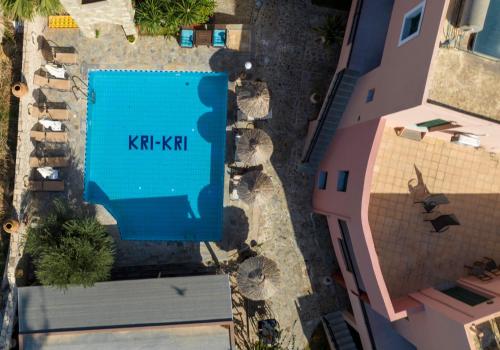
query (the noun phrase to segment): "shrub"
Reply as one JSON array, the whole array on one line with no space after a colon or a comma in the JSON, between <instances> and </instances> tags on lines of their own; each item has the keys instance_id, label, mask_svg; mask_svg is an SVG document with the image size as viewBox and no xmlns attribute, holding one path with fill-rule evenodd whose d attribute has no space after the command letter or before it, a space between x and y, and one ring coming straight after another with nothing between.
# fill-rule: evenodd
<instances>
[{"instance_id":1,"label":"shrub","mask_svg":"<svg viewBox=\"0 0 500 350\"><path fill-rule=\"evenodd\" d=\"M3 11L5 15L11 19L18 20L28 20L33 19L36 15L40 15L45 16L57 14L62 12L63 8L59 1L60 0L0 0L0 6Z\"/></svg>"},{"instance_id":2,"label":"shrub","mask_svg":"<svg viewBox=\"0 0 500 350\"><path fill-rule=\"evenodd\" d=\"M346 25L347 24L345 16L339 15L329 16L326 21L324 25L320 27L315 29L320 35L324 37L324 44L327 46L332 46L334 45L341 46L344 38Z\"/></svg>"},{"instance_id":3,"label":"shrub","mask_svg":"<svg viewBox=\"0 0 500 350\"><path fill-rule=\"evenodd\" d=\"M196 24L201 24L207 22L210 16L214 13L215 7L215 0L143 0L136 5L135 21L139 26L142 33L150 35L156 35L173 36L177 35L180 27Z\"/></svg>"},{"instance_id":4,"label":"shrub","mask_svg":"<svg viewBox=\"0 0 500 350\"><path fill-rule=\"evenodd\" d=\"M114 248L113 239L109 236L104 227L95 218L87 217L79 217L76 212L71 209L61 201L55 200L53 212L45 217L35 226L31 226L28 231L28 239L26 245L26 251L32 256L35 267L35 274L41 284L65 288L70 285L92 286L95 282L108 280L114 260Z\"/></svg>"}]
</instances>

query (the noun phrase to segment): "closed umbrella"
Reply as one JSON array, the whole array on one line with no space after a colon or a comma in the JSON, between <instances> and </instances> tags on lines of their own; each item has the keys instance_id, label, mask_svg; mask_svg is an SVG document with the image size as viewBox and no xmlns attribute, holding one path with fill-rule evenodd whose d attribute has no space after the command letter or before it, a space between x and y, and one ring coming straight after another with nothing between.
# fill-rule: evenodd
<instances>
[{"instance_id":1,"label":"closed umbrella","mask_svg":"<svg viewBox=\"0 0 500 350\"><path fill-rule=\"evenodd\" d=\"M250 118L254 118L256 119L266 117L270 111L270 93L266 83L259 81L243 81L241 86L237 90L237 104L239 109Z\"/></svg>"},{"instance_id":2,"label":"closed umbrella","mask_svg":"<svg viewBox=\"0 0 500 350\"><path fill-rule=\"evenodd\" d=\"M256 166L267 162L270 158L273 152L273 145L271 139L265 132L259 129L240 129L236 137L236 161L242 162L248 166Z\"/></svg>"},{"instance_id":3,"label":"closed umbrella","mask_svg":"<svg viewBox=\"0 0 500 350\"><path fill-rule=\"evenodd\" d=\"M280 271L276 263L272 260L263 256L256 256L246 260L239 266L238 270L237 279L238 287L243 296L252 300L266 300L276 293L280 284Z\"/></svg>"},{"instance_id":4,"label":"closed umbrella","mask_svg":"<svg viewBox=\"0 0 500 350\"><path fill-rule=\"evenodd\" d=\"M239 182L236 187L238 198L248 203L258 202L263 203L270 199L274 193L273 184L271 178L266 174L260 171L250 171L242 176Z\"/></svg>"}]
</instances>

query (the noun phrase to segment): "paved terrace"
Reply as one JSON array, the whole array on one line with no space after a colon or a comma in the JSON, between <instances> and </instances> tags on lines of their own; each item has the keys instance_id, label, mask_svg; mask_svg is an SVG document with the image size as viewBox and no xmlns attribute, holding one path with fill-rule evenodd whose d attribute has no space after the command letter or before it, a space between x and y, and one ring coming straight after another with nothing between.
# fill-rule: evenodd
<instances>
[{"instance_id":1,"label":"paved terrace","mask_svg":"<svg viewBox=\"0 0 500 350\"><path fill-rule=\"evenodd\" d=\"M322 283L325 276L331 276L335 263L329 234L324 220L313 216L310 208L313 179L297 171L308 119L318 114L319 105L312 105L308 99L313 91L326 91L335 67L336 51L324 49L314 28L324 23L329 10L310 5L309 1L267 1L260 10L247 10L254 1L239 1L237 6L225 3L219 8L239 11L239 16L229 15L226 20L247 21L253 24L253 43L250 52L240 52L203 47L182 50L175 40L166 40L161 37L140 37L133 46L127 42L120 27L101 25L99 38L84 38L75 30L50 30L42 19L26 26L23 72L30 88L30 96L23 98L21 105L15 197L14 202L17 212L26 217L31 209L42 212L55 195L44 193L29 195L23 185L23 178L29 174L28 157L34 148L29 139L29 131L36 122L27 112L29 104L38 101L66 102L75 115L66 123L70 136L68 150L72 159L72 166L62 174L67 184L66 198L78 204L82 201L86 105L86 72L91 69L226 70L233 77L242 70L244 62L250 59L254 64L253 76L268 81L272 94L273 119L258 126L266 130L274 140L274 153L270 162L264 165L264 171L273 177L276 188L276 197L263 208L251 207L229 200L226 192L224 215L224 235L238 235L248 243L254 239L259 245L259 252L277 261L282 273L283 289L266 303L266 310L280 322L282 328L291 332L298 346L303 346L318 324L319 316L336 308L333 287ZM92 208L114 236L117 246L117 264L132 272L131 265L175 266L176 272L190 273L184 266L213 266L217 259L224 265L225 261L235 261L236 251L210 244L214 254L203 244L177 242L121 241L114 220L101 209ZM32 85L33 72L44 62L42 49L43 37L51 45L74 46L79 54L79 64L67 68L74 78L75 93L41 89ZM237 329L254 333L256 324L252 319L253 315L242 309L246 304L236 304ZM14 254L10 266L15 266L22 243L22 234L20 241L14 240L12 244ZM230 93L229 120L234 117L234 94Z\"/></svg>"},{"instance_id":2,"label":"paved terrace","mask_svg":"<svg viewBox=\"0 0 500 350\"><path fill-rule=\"evenodd\" d=\"M383 274L391 296L395 298L420 289L455 280L467 273L463 264L470 264L486 255L500 261L500 242L499 238L500 216L500 159L498 155L488 153L483 150L454 144L426 136L422 141L418 142L398 137L391 128L386 127L375 164L369 208L369 220ZM432 194L444 193L451 203L437 208L443 214L454 213L461 223L442 233L431 233L432 227L430 223L423 221L422 205L413 203L413 198L409 191L408 182L412 179L417 179L416 169L422 173L422 180Z\"/></svg>"},{"instance_id":3,"label":"paved terrace","mask_svg":"<svg viewBox=\"0 0 500 350\"><path fill-rule=\"evenodd\" d=\"M500 78L500 61L478 55L468 50L471 35L462 32L455 28L446 20L441 31L440 43L450 40L450 47L439 48L432 64L430 78L430 86L428 99L470 113L500 121L500 89L498 89L498 82ZM455 18L459 0L451 0L449 6L447 18Z\"/></svg>"}]
</instances>

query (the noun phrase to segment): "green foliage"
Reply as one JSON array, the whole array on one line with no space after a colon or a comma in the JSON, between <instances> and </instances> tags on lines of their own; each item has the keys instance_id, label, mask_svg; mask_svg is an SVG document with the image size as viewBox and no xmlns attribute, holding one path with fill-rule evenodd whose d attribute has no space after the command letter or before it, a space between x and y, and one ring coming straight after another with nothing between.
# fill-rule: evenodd
<instances>
[{"instance_id":1,"label":"green foliage","mask_svg":"<svg viewBox=\"0 0 500 350\"><path fill-rule=\"evenodd\" d=\"M53 212L45 217L35 226L29 227L26 251L33 257L36 275L41 284L53 286L64 289L71 285L92 286L95 282L108 280L114 260L114 246L113 241L104 228L95 218L81 217L60 200L55 200Z\"/></svg>"},{"instance_id":2,"label":"green foliage","mask_svg":"<svg viewBox=\"0 0 500 350\"><path fill-rule=\"evenodd\" d=\"M144 0L139 2L136 6L135 22L139 25L141 32L150 35L156 35L173 36L177 35L180 27L185 26L205 23L214 12L215 8L215 0Z\"/></svg>"},{"instance_id":3,"label":"green foliage","mask_svg":"<svg viewBox=\"0 0 500 350\"><path fill-rule=\"evenodd\" d=\"M97 29L95 31L95 37L96 39L100 37L100 31L101 30Z\"/></svg>"},{"instance_id":4,"label":"green foliage","mask_svg":"<svg viewBox=\"0 0 500 350\"><path fill-rule=\"evenodd\" d=\"M339 15L329 16L326 21L324 25L315 29L320 35L324 37L324 42L325 46L335 46L333 45L341 46L342 44L345 33L346 25L347 24L345 16Z\"/></svg>"},{"instance_id":5,"label":"green foliage","mask_svg":"<svg viewBox=\"0 0 500 350\"><path fill-rule=\"evenodd\" d=\"M59 1L60 0L0 0L0 6L3 11L5 15L11 19L18 20L28 20L33 19L37 15L47 16L57 14L62 12L63 8Z\"/></svg>"}]
</instances>

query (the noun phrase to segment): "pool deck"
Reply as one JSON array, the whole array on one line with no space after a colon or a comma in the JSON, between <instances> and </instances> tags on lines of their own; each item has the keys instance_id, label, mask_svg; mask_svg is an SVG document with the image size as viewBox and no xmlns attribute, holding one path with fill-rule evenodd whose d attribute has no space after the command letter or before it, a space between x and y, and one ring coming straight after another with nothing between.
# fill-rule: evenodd
<instances>
[{"instance_id":1,"label":"pool deck","mask_svg":"<svg viewBox=\"0 0 500 350\"><path fill-rule=\"evenodd\" d=\"M43 94L51 101L65 101L75 115L66 123L69 133L72 166L63 174L68 187L64 195L75 204L81 204L83 192L83 163L85 146L86 74L89 69L143 69L207 71L214 70L226 70L232 78L242 71L244 62L249 60L255 65L251 76L267 81L272 93L273 119L259 124L271 137L274 143L274 153L270 161L264 165L264 171L273 177L277 195L263 207L249 207L238 201L230 201L228 194L229 179L226 171L224 207L224 233L241 234L247 243L254 239L258 244L256 251L277 261L285 284L278 294L266 302L267 316L275 317L294 339L297 347L304 347L307 340L319 324L320 316L338 308L334 285L323 284L324 278L331 275L336 265L328 229L323 219L312 214L311 198L313 179L299 172L298 167L308 121L318 113L319 105L312 105L308 100L312 92L326 90L336 65L336 51L323 48L313 28L322 24L331 10L314 6L307 2L296 0L284 3L276 0L266 2L260 10L252 10L253 39L250 53L204 47L181 49L175 40L166 40L161 37L140 37L134 45L127 43L120 27L102 25L99 38L86 39L76 30L48 30L42 20L26 24L23 72L30 88L30 95L21 100L20 124L16 166L15 209L21 216L30 214L35 207L41 213L55 195L44 193L34 196L27 193L23 186L23 179L29 172L27 160L34 147L29 139L29 131L35 122L27 113L28 104L34 101L37 89L32 84L33 72L41 66L42 52L38 50L38 37L42 35L53 44L75 47L79 54L79 64L67 67L70 75L75 76L75 93L43 89ZM120 241L115 220L101 206L95 206L96 215L107 227L117 243L117 266L192 265L212 266L220 263L224 268L232 265L237 251L225 251L213 243L135 241ZM236 297L234 306L237 331L240 337L255 337L255 320L265 316L243 307ZM12 241L12 262L9 273L11 283L15 284L13 268L22 251L23 234ZM234 83L229 83L229 120L234 118ZM252 331L247 334L247 324Z\"/></svg>"}]
</instances>

